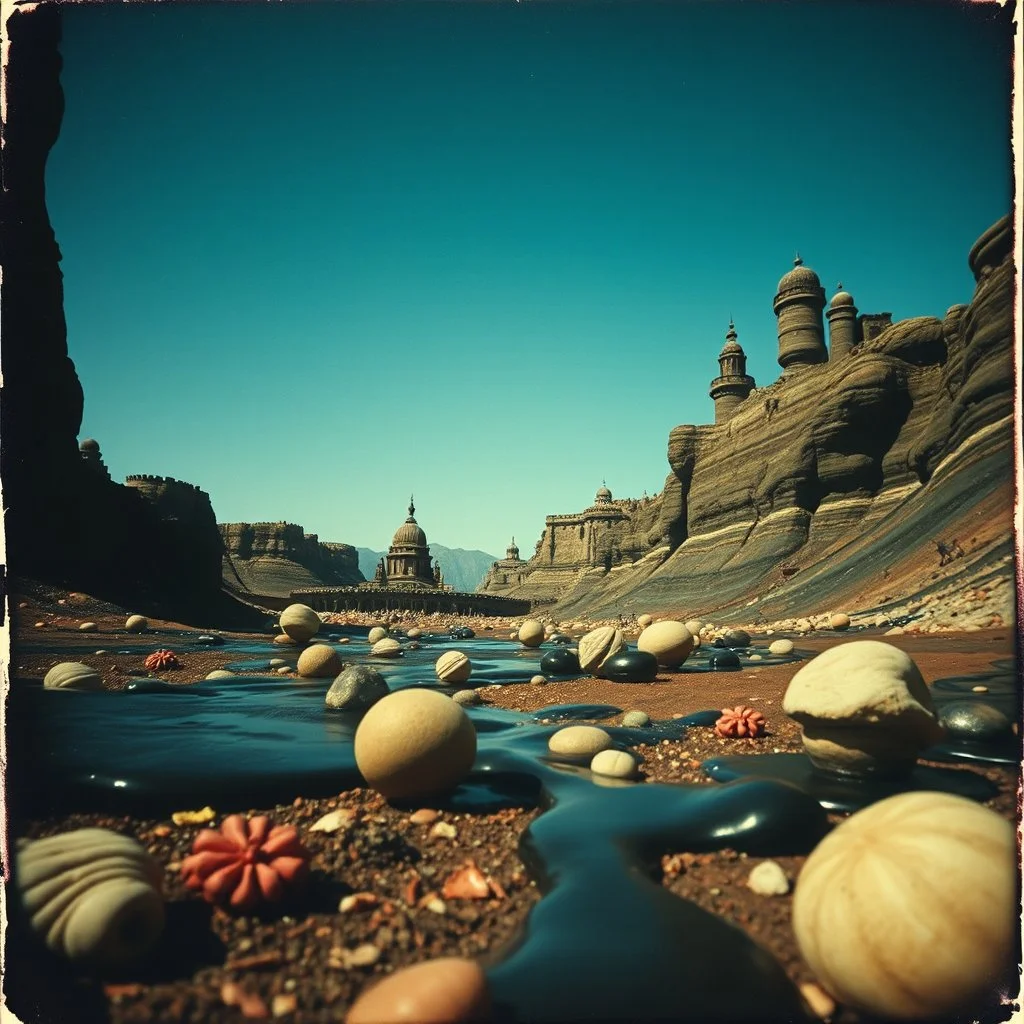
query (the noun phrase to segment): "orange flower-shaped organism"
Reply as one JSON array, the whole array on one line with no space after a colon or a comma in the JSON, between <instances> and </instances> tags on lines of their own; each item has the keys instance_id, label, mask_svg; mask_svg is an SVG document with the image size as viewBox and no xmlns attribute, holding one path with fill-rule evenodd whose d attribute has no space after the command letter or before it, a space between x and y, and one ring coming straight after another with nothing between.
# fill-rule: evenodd
<instances>
[{"instance_id":1,"label":"orange flower-shaped organism","mask_svg":"<svg viewBox=\"0 0 1024 1024\"><path fill-rule=\"evenodd\" d=\"M262 902L276 903L306 879L310 854L302 845L296 828L292 826L270 826L270 820L265 814L248 819L239 814L226 817L219 830L202 829L194 841L192 854L182 862L181 877L188 888L202 891L205 899L211 903L227 905L231 909L249 911Z\"/></svg>"},{"instance_id":2,"label":"orange flower-shaped organism","mask_svg":"<svg viewBox=\"0 0 1024 1024\"><path fill-rule=\"evenodd\" d=\"M157 671L165 669L172 669L181 668L181 664L176 656L171 650L161 649L150 655L145 659L144 666L148 671Z\"/></svg>"},{"instance_id":3,"label":"orange flower-shaped organism","mask_svg":"<svg viewBox=\"0 0 1024 1024\"><path fill-rule=\"evenodd\" d=\"M766 722L762 713L749 707L740 706L730 709L722 709L722 714L715 724L715 732L721 737L755 737L763 735L765 731Z\"/></svg>"}]
</instances>

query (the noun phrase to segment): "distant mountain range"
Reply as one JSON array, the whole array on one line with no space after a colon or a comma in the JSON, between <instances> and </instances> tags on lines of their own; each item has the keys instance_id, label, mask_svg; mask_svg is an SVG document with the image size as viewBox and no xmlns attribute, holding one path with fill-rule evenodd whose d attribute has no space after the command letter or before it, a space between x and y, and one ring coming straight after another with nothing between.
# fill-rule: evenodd
<instances>
[{"instance_id":1,"label":"distant mountain range","mask_svg":"<svg viewBox=\"0 0 1024 1024\"><path fill-rule=\"evenodd\" d=\"M494 562L501 557L478 550L451 549L439 544L431 542L429 546L432 556L439 562L444 579L445 584L453 587L456 591L470 593L475 591ZM386 552L357 547L359 569L367 581L374 580L377 565Z\"/></svg>"}]
</instances>

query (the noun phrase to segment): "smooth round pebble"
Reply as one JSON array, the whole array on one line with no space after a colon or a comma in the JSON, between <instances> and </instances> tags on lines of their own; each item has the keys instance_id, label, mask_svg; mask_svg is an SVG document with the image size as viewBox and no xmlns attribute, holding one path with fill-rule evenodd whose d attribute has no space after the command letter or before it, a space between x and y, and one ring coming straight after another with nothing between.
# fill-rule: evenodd
<instances>
[{"instance_id":1,"label":"smooth round pebble","mask_svg":"<svg viewBox=\"0 0 1024 1024\"><path fill-rule=\"evenodd\" d=\"M235 674L227 670L217 669L219 670L214 670L207 674L205 678L208 680L227 678L235 678Z\"/></svg>"},{"instance_id":2,"label":"smooth round pebble","mask_svg":"<svg viewBox=\"0 0 1024 1024\"><path fill-rule=\"evenodd\" d=\"M470 660L462 651L452 650L444 653L438 658L435 664L435 674L440 681L447 684L453 684L464 683L469 679L472 672L472 665Z\"/></svg>"},{"instance_id":3,"label":"smooth round pebble","mask_svg":"<svg viewBox=\"0 0 1024 1024\"><path fill-rule=\"evenodd\" d=\"M546 685L548 681L546 677L542 675L538 674L531 677L530 682L533 685Z\"/></svg>"},{"instance_id":4,"label":"smooth round pebble","mask_svg":"<svg viewBox=\"0 0 1024 1024\"><path fill-rule=\"evenodd\" d=\"M282 633L273 638L273 644L280 646L295 646L298 642L287 634Z\"/></svg>"},{"instance_id":5,"label":"smooth round pebble","mask_svg":"<svg viewBox=\"0 0 1024 1024\"><path fill-rule=\"evenodd\" d=\"M700 620L692 619L684 623L688 631L696 638L704 627L704 625Z\"/></svg>"},{"instance_id":6,"label":"smooth round pebble","mask_svg":"<svg viewBox=\"0 0 1024 1024\"><path fill-rule=\"evenodd\" d=\"M590 765L590 770L595 773L614 778L628 778L636 775L637 762L634 756L629 752L618 750L607 749L599 752L592 758Z\"/></svg>"},{"instance_id":7,"label":"smooth round pebble","mask_svg":"<svg viewBox=\"0 0 1024 1024\"><path fill-rule=\"evenodd\" d=\"M829 617L829 623L832 629L838 631L848 630L851 624L851 619L846 613L832 613Z\"/></svg>"},{"instance_id":8,"label":"smooth round pebble","mask_svg":"<svg viewBox=\"0 0 1024 1024\"><path fill-rule=\"evenodd\" d=\"M304 678L332 678L337 676L342 668L341 658L331 646L324 644L315 644L303 650L297 661L296 672Z\"/></svg>"},{"instance_id":9,"label":"smooth round pebble","mask_svg":"<svg viewBox=\"0 0 1024 1024\"><path fill-rule=\"evenodd\" d=\"M637 650L653 654L659 665L666 668L674 668L683 663L692 651L694 646L693 635L683 623L672 620L663 620L646 627L637 640Z\"/></svg>"},{"instance_id":10,"label":"smooth round pebble","mask_svg":"<svg viewBox=\"0 0 1024 1024\"><path fill-rule=\"evenodd\" d=\"M544 654L540 662L540 671L546 676L555 676L578 675L582 672L577 655L568 648L559 647Z\"/></svg>"},{"instance_id":11,"label":"smooth round pebble","mask_svg":"<svg viewBox=\"0 0 1024 1024\"><path fill-rule=\"evenodd\" d=\"M148 628L148 620L143 615L133 614L128 617L125 624L125 628L128 632L137 633L145 632Z\"/></svg>"},{"instance_id":12,"label":"smooth round pebble","mask_svg":"<svg viewBox=\"0 0 1024 1024\"><path fill-rule=\"evenodd\" d=\"M637 619L637 625L643 629L649 626L654 622L653 617L649 614L641 614Z\"/></svg>"},{"instance_id":13,"label":"smooth round pebble","mask_svg":"<svg viewBox=\"0 0 1024 1024\"><path fill-rule=\"evenodd\" d=\"M947 737L962 740L970 740L982 743L1013 739L1013 724L1010 718L997 709L981 701L966 699L946 703L939 711L939 723L946 728Z\"/></svg>"},{"instance_id":14,"label":"smooth round pebble","mask_svg":"<svg viewBox=\"0 0 1024 1024\"><path fill-rule=\"evenodd\" d=\"M544 642L545 636L545 630L543 624L537 620L532 619L528 619L521 625L517 635L519 640L524 646L531 647L538 647Z\"/></svg>"},{"instance_id":15,"label":"smooth round pebble","mask_svg":"<svg viewBox=\"0 0 1024 1024\"><path fill-rule=\"evenodd\" d=\"M766 896L786 895L790 889L790 883L783 869L776 861L766 860L752 869L747 880L747 886L756 894Z\"/></svg>"},{"instance_id":16,"label":"smooth round pebble","mask_svg":"<svg viewBox=\"0 0 1024 1024\"><path fill-rule=\"evenodd\" d=\"M287 666L276 669L276 673L280 675L289 675L293 670Z\"/></svg>"},{"instance_id":17,"label":"smooth round pebble","mask_svg":"<svg viewBox=\"0 0 1024 1024\"><path fill-rule=\"evenodd\" d=\"M598 753L611 747L613 743L611 736L604 730L595 726L577 725L559 729L549 737L548 748L552 754L577 758L584 757L591 759Z\"/></svg>"},{"instance_id":18,"label":"smooth round pebble","mask_svg":"<svg viewBox=\"0 0 1024 1024\"><path fill-rule=\"evenodd\" d=\"M658 664L656 657L649 652L637 650L638 651L622 651L606 659L600 667L600 677L620 683L641 683L652 682L657 678Z\"/></svg>"},{"instance_id":19,"label":"smooth round pebble","mask_svg":"<svg viewBox=\"0 0 1024 1024\"><path fill-rule=\"evenodd\" d=\"M714 650L709 656L708 663L709 668L716 670L733 670L741 668L741 663L738 655L731 649Z\"/></svg>"},{"instance_id":20,"label":"smooth round pebble","mask_svg":"<svg viewBox=\"0 0 1024 1024\"><path fill-rule=\"evenodd\" d=\"M747 648L750 644L750 636L747 631L739 629L731 629L726 631L723 638L727 648Z\"/></svg>"},{"instance_id":21,"label":"smooth round pebble","mask_svg":"<svg viewBox=\"0 0 1024 1024\"><path fill-rule=\"evenodd\" d=\"M309 641L320 630L322 623L316 612L308 606L298 603L288 606L282 613L279 620L281 630L295 641L301 643Z\"/></svg>"},{"instance_id":22,"label":"smooth round pebble","mask_svg":"<svg viewBox=\"0 0 1024 1024\"><path fill-rule=\"evenodd\" d=\"M627 712L623 715L622 724L625 727L635 728L649 726L651 719L647 713L639 710L633 710Z\"/></svg>"},{"instance_id":23,"label":"smooth round pebble","mask_svg":"<svg viewBox=\"0 0 1024 1024\"><path fill-rule=\"evenodd\" d=\"M370 629L367 637L368 643L372 646L388 636L388 630L382 626L377 626Z\"/></svg>"},{"instance_id":24,"label":"smooth round pebble","mask_svg":"<svg viewBox=\"0 0 1024 1024\"><path fill-rule=\"evenodd\" d=\"M88 621L80 624L78 628L80 632L94 632L98 630L98 626L96 622Z\"/></svg>"},{"instance_id":25,"label":"smooth round pebble","mask_svg":"<svg viewBox=\"0 0 1024 1024\"><path fill-rule=\"evenodd\" d=\"M402 655L402 651L401 644L396 640L389 637L385 637L374 644L369 652L371 656L389 658L395 658Z\"/></svg>"},{"instance_id":26,"label":"smooth round pebble","mask_svg":"<svg viewBox=\"0 0 1024 1024\"><path fill-rule=\"evenodd\" d=\"M279 658L271 658L268 663L270 668L274 669L286 666L288 663L285 659Z\"/></svg>"},{"instance_id":27,"label":"smooth round pebble","mask_svg":"<svg viewBox=\"0 0 1024 1024\"><path fill-rule=\"evenodd\" d=\"M464 689L456 692L452 695L452 699L458 704L462 706L472 706L480 703L480 698L475 689Z\"/></svg>"},{"instance_id":28,"label":"smooth round pebble","mask_svg":"<svg viewBox=\"0 0 1024 1024\"><path fill-rule=\"evenodd\" d=\"M762 655L756 653L748 655L748 660L754 662L763 660Z\"/></svg>"},{"instance_id":29,"label":"smooth round pebble","mask_svg":"<svg viewBox=\"0 0 1024 1024\"><path fill-rule=\"evenodd\" d=\"M794 650L794 645L791 640L785 639L779 639L771 642L768 649L770 654L783 656L791 654Z\"/></svg>"}]
</instances>

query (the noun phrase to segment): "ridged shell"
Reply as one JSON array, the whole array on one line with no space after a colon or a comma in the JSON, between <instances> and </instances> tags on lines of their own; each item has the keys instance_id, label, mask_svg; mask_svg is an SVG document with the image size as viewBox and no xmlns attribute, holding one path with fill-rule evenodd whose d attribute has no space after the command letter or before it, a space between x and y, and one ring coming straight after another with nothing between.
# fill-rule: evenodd
<instances>
[{"instance_id":1,"label":"ridged shell","mask_svg":"<svg viewBox=\"0 0 1024 1024\"><path fill-rule=\"evenodd\" d=\"M439 680L446 683L461 683L468 680L472 671L472 665L468 657L462 652L453 650L446 652L440 656L435 664L435 672Z\"/></svg>"},{"instance_id":2,"label":"ridged shell","mask_svg":"<svg viewBox=\"0 0 1024 1024\"><path fill-rule=\"evenodd\" d=\"M69 662L63 662L52 667L46 674L44 678L44 688L65 689L98 690L103 689L102 678L97 670L83 663Z\"/></svg>"},{"instance_id":3,"label":"ridged shell","mask_svg":"<svg viewBox=\"0 0 1024 1024\"><path fill-rule=\"evenodd\" d=\"M401 656L402 652L401 644L396 640L387 637L375 643L369 652L371 656L384 657L392 658Z\"/></svg>"},{"instance_id":4,"label":"ridged shell","mask_svg":"<svg viewBox=\"0 0 1024 1024\"><path fill-rule=\"evenodd\" d=\"M282 631L294 640L301 643L308 641L318 632L321 626L321 621L314 609L302 604L294 604L287 607L282 613L279 620Z\"/></svg>"},{"instance_id":5,"label":"ridged shell","mask_svg":"<svg viewBox=\"0 0 1024 1024\"><path fill-rule=\"evenodd\" d=\"M621 629L609 626L603 626L590 631L580 639L578 646L578 656L581 668L587 672L594 673L599 671L601 664L608 658L626 647Z\"/></svg>"},{"instance_id":6,"label":"ridged shell","mask_svg":"<svg viewBox=\"0 0 1024 1024\"><path fill-rule=\"evenodd\" d=\"M92 828L73 831L31 842L22 843L16 855L16 880L21 899L33 929L52 951L83 965L116 966L136 960L157 942L164 925L164 902L160 891L162 868L136 840L102 829Z\"/></svg>"}]
</instances>

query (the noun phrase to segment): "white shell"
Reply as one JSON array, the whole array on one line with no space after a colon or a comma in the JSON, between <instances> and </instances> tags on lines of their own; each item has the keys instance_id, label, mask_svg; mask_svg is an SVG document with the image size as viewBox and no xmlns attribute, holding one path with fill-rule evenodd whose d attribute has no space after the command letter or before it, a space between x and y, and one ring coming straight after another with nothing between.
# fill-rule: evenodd
<instances>
[{"instance_id":1,"label":"white shell","mask_svg":"<svg viewBox=\"0 0 1024 1024\"><path fill-rule=\"evenodd\" d=\"M99 690L103 689L102 678L97 670L83 663L69 662L64 662L56 664L47 672L44 678L44 688L53 689L66 689Z\"/></svg>"},{"instance_id":2,"label":"white shell","mask_svg":"<svg viewBox=\"0 0 1024 1024\"><path fill-rule=\"evenodd\" d=\"M602 626L591 631L581 638L578 645L578 659L583 670L592 673L598 671L605 660L626 647L621 629L609 626Z\"/></svg>"},{"instance_id":3,"label":"white shell","mask_svg":"<svg viewBox=\"0 0 1024 1024\"><path fill-rule=\"evenodd\" d=\"M163 869L136 840L102 829L91 827L21 844L16 856L16 878L21 900L33 929L54 953L62 954L75 962L96 966L114 966L129 963L148 951L160 937L164 922L164 902L160 890Z\"/></svg>"}]
</instances>

